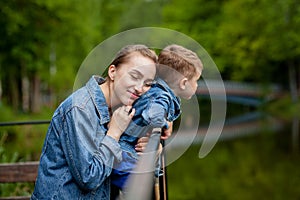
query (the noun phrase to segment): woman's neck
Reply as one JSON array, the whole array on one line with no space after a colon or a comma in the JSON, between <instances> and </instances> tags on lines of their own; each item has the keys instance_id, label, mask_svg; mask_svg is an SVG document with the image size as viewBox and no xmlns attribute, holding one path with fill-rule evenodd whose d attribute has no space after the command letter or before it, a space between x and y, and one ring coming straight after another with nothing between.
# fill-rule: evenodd
<instances>
[{"instance_id":1,"label":"woman's neck","mask_svg":"<svg viewBox=\"0 0 300 200\"><path fill-rule=\"evenodd\" d=\"M106 101L106 105L107 104L110 109L111 107L111 96L110 92L111 94L110 89L111 91L110 86L110 84L108 80L106 80L103 84L99 85L104 95Z\"/></svg>"},{"instance_id":2,"label":"woman's neck","mask_svg":"<svg viewBox=\"0 0 300 200\"><path fill-rule=\"evenodd\" d=\"M107 105L109 109L109 110L113 110L114 108L118 106L119 105L115 102L113 86L113 82L112 82L108 80L107 80L102 84L101 83L100 87L103 93L106 100Z\"/></svg>"}]
</instances>

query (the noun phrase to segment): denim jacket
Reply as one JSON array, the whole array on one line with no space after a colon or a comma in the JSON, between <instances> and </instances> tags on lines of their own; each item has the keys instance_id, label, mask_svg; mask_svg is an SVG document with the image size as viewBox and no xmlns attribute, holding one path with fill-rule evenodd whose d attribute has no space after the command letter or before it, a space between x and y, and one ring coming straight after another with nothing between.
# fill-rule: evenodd
<instances>
[{"instance_id":1,"label":"denim jacket","mask_svg":"<svg viewBox=\"0 0 300 200\"><path fill-rule=\"evenodd\" d=\"M153 128L168 128L167 121L173 121L177 119L181 114L180 105L180 98L175 96L174 92L170 88L164 80L158 78L155 83L148 92L143 95L135 102L133 106L135 109L135 114L131 122L125 131L120 138L119 142L123 151L122 154L123 159L121 163L115 163L114 168L112 174L112 184L122 189L123 188L129 174L135 166L138 158L138 156L134 148L136 143L139 138L145 136L147 132ZM156 169L156 175L158 175L159 169Z\"/></svg>"},{"instance_id":2,"label":"denim jacket","mask_svg":"<svg viewBox=\"0 0 300 200\"><path fill-rule=\"evenodd\" d=\"M110 199L110 176L114 160L120 161L122 158L120 146L114 139L106 135L108 122L110 121L110 117L107 105L103 94L99 85L104 82L103 78L93 76L86 85L72 94L58 107L53 116L47 132L41 156L35 188L31 198L32 200L41 199L98 199Z\"/></svg>"},{"instance_id":3,"label":"denim jacket","mask_svg":"<svg viewBox=\"0 0 300 200\"><path fill-rule=\"evenodd\" d=\"M133 142L134 139L139 138L145 136L148 130L154 128L168 128L167 121L173 121L177 119L181 114L180 105L180 98L175 96L174 92L170 88L164 80L157 78L155 83L148 92L143 95L135 102L133 106L135 109L135 114L132 120L133 122L130 123L124 133L121 137L119 142L125 141L129 142Z\"/></svg>"}]
</instances>

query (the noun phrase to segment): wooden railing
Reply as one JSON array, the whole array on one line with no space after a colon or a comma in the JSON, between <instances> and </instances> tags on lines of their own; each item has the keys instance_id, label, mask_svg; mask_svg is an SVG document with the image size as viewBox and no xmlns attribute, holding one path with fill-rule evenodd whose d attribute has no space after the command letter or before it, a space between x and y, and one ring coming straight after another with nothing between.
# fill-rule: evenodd
<instances>
[{"instance_id":1,"label":"wooden railing","mask_svg":"<svg viewBox=\"0 0 300 200\"><path fill-rule=\"evenodd\" d=\"M36 180L38 169L39 162L38 161L34 161L32 162L28 162L6 163L0 163L0 183L4 184L7 183L34 183ZM45 124L49 124L51 122L48 120L38 120L36 121L32 121L10 122L0 122L0 127L9 126L31 125ZM31 196L13 196L15 197L9 196L11 197L0 197L0 200L29 200Z\"/></svg>"},{"instance_id":2,"label":"wooden railing","mask_svg":"<svg viewBox=\"0 0 300 200\"><path fill-rule=\"evenodd\" d=\"M29 162L9 163L1 163L0 166L0 183L11 183L30 182L35 182L37 175L38 168L39 162L37 161L35 162ZM0 200L29 200L31 196L15 196L13 197L0 197Z\"/></svg>"}]
</instances>

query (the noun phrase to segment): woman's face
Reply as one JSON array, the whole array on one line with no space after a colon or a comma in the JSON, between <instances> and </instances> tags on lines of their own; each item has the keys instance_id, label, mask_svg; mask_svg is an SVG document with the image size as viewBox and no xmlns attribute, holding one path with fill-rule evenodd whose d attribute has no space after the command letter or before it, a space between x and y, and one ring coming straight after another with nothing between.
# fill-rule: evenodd
<instances>
[{"instance_id":1,"label":"woman's face","mask_svg":"<svg viewBox=\"0 0 300 200\"><path fill-rule=\"evenodd\" d=\"M143 94L149 90L154 79L156 71L156 66L154 62L149 58L145 57L138 53L132 53L126 63L122 63L116 67L112 65L110 66L109 75L113 83L113 90L111 98L111 105L115 106L119 104L130 105Z\"/></svg>"}]
</instances>

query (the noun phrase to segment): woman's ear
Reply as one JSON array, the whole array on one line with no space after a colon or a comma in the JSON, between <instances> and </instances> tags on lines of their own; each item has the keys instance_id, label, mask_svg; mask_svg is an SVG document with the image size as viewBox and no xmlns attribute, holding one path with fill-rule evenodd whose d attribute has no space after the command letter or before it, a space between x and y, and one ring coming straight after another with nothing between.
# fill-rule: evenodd
<instances>
[{"instance_id":1,"label":"woman's ear","mask_svg":"<svg viewBox=\"0 0 300 200\"><path fill-rule=\"evenodd\" d=\"M114 65L110 65L108 69L108 75L110 79L110 80L114 80L116 71L116 66Z\"/></svg>"},{"instance_id":2,"label":"woman's ear","mask_svg":"<svg viewBox=\"0 0 300 200\"><path fill-rule=\"evenodd\" d=\"M187 78L184 78L180 80L179 85L179 86L181 90L185 90L187 86L188 80Z\"/></svg>"}]
</instances>

